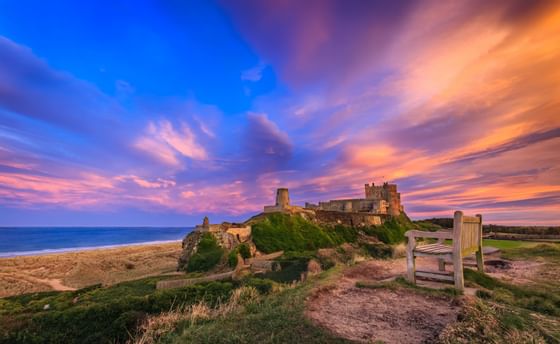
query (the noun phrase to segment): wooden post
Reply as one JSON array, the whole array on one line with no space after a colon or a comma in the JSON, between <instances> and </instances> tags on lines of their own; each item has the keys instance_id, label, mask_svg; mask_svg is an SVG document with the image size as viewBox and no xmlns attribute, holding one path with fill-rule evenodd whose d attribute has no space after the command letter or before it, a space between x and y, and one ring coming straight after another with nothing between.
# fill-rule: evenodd
<instances>
[{"instance_id":1,"label":"wooden post","mask_svg":"<svg viewBox=\"0 0 560 344\"><path fill-rule=\"evenodd\" d=\"M456 211L454 214L453 242L453 258L454 280L455 288L460 291L464 291L463 269L462 254L461 235L463 227L463 213L460 211Z\"/></svg>"},{"instance_id":2,"label":"wooden post","mask_svg":"<svg viewBox=\"0 0 560 344\"><path fill-rule=\"evenodd\" d=\"M415 284L415 261L414 252L413 252L416 245L416 241L413 233L408 236L407 253L407 280L412 283Z\"/></svg>"},{"instance_id":3,"label":"wooden post","mask_svg":"<svg viewBox=\"0 0 560 344\"><path fill-rule=\"evenodd\" d=\"M484 265L483 248L482 244L483 230L482 215L478 214L475 216L478 217L480 221L479 228L479 233L478 250L476 253L477 267L478 271L483 272L484 272Z\"/></svg>"},{"instance_id":4,"label":"wooden post","mask_svg":"<svg viewBox=\"0 0 560 344\"><path fill-rule=\"evenodd\" d=\"M445 260L443 258L439 258L438 261L439 272L440 271L445 271Z\"/></svg>"}]
</instances>

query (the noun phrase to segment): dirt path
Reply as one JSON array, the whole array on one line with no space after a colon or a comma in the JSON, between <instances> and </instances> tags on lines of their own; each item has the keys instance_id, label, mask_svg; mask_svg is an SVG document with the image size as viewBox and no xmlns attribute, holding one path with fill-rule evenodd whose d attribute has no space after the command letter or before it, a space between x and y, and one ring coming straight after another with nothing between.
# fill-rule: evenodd
<instances>
[{"instance_id":1,"label":"dirt path","mask_svg":"<svg viewBox=\"0 0 560 344\"><path fill-rule=\"evenodd\" d=\"M373 289L356 287L356 282L377 282L403 276L406 272L406 259L366 261L346 269L341 277L334 284L318 290L310 297L306 305L306 314L313 322L347 339L365 342L380 340L387 343L421 343L433 341L446 326L456 321L461 306L447 298L422 295L410 290L381 288ZM516 284L530 283L541 275L546 263L531 261L503 261L496 256L489 257L485 269L489 275ZM417 268L423 270L437 270L437 261L429 258L417 258ZM420 282L420 284L435 288L449 287L445 284L430 282ZM465 295L474 294L474 288L466 288ZM453 270L450 265L447 270Z\"/></svg>"},{"instance_id":2,"label":"dirt path","mask_svg":"<svg viewBox=\"0 0 560 344\"><path fill-rule=\"evenodd\" d=\"M492 277L504 280L510 283L517 284L528 284L534 282L538 279L542 271L546 264L545 262L531 261L496 261L501 264L492 264L493 261L488 261L485 267L485 272Z\"/></svg>"},{"instance_id":3,"label":"dirt path","mask_svg":"<svg viewBox=\"0 0 560 344\"><path fill-rule=\"evenodd\" d=\"M456 321L460 308L449 299L416 294L404 289L400 290L378 289L353 288L339 288L322 292L311 302L306 315L316 323L345 338L363 342L372 342L380 340L386 343L415 343L432 342L447 325Z\"/></svg>"},{"instance_id":4,"label":"dirt path","mask_svg":"<svg viewBox=\"0 0 560 344\"><path fill-rule=\"evenodd\" d=\"M375 289L365 288L359 288L355 286L357 281L368 281L372 282L385 280L404 274L406 266L402 259L383 261L367 261L350 268L334 284L318 290L310 297L306 305L306 315L315 323L331 331L344 338L364 342L372 342L380 340L386 343L420 343L433 341L448 324L455 322L461 307L458 303L450 298L425 295L409 290L380 288ZM431 262L419 261L419 265L428 264Z\"/></svg>"},{"instance_id":5,"label":"dirt path","mask_svg":"<svg viewBox=\"0 0 560 344\"><path fill-rule=\"evenodd\" d=\"M38 278L30 275L19 273L12 273L9 277L16 279L20 279L30 283L39 284L47 286L51 289L57 291L71 291L76 290L76 288L70 287L63 284L61 279Z\"/></svg>"},{"instance_id":6,"label":"dirt path","mask_svg":"<svg viewBox=\"0 0 560 344\"><path fill-rule=\"evenodd\" d=\"M61 279L42 279L34 278L37 282L49 285L53 290L58 291L72 291L77 289L72 287L67 286L62 283Z\"/></svg>"}]
</instances>

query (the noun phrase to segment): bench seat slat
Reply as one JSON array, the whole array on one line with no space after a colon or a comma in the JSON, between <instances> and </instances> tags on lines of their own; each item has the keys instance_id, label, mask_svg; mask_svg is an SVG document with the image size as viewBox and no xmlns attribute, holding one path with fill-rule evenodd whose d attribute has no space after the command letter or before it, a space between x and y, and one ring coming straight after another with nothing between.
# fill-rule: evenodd
<instances>
[{"instance_id":1,"label":"bench seat slat","mask_svg":"<svg viewBox=\"0 0 560 344\"><path fill-rule=\"evenodd\" d=\"M431 254L437 255L442 254L448 254L452 253L452 246L437 243L435 244L430 244L426 245L418 246L414 249L414 252L418 253Z\"/></svg>"}]
</instances>

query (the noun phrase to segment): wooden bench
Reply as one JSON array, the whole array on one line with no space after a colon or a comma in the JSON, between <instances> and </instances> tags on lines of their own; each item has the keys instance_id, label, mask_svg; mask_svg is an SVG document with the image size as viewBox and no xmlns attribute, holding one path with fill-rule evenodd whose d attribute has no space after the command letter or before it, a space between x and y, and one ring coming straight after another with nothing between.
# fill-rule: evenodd
<instances>
[{"instance_id":1,"label":"wooden bench","mask_svg":"<svg viewBox=\"0 0 560 344\"><path fill-rule=\"evenodd\" d=\"M416 283L416 277L421 277L453 282L457 290L464 290L463 261L464 257L476 252L477 269L482 272L484 268L482 245L482 215L470 216L466 216L460 211L456 211L454 215L453 231L443 231L431 232L412 230L405 233L408 238L407 253L407 278L411 283ZM439 265L439 271L417 271L415 267L415 258L421 256L438 257ZM421 245L417 246L416 238L429 238L438 239L437 243ZM445 260L452 261L454 272L445 272ZM452 240L452 244L447 246L444 242L447 239Z\"/></svg>"}]
</instances>

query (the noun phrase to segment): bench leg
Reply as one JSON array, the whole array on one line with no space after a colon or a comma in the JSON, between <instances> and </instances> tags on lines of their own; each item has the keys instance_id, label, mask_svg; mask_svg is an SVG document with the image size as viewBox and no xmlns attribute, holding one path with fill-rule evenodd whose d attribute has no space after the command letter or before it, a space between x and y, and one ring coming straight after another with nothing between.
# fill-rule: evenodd
<instances>
[{"instance_id":1,"label":"bench leg","mask_svg":"<svg viewBox=\"0 0 560 344\"><path fill-rule=\"evenodd\" d=\"M477 268L479 272L484 272L484 259L482 249L480 249L476 252Z\"/></svg>"},{"instance_id":2,"label":"bench leg","mask_svg":"<svg viewBox=\"0 0 560 344\"><path fill-rule=\"evenodd\" d=\"M412 283L415 284L415 259L413 251L413 247L409 247L411 246L410 244L407 250L407 280Z\"/></svg>"},{"instance_id":3,"label":"bench leg","mask_svg":"<svg viewBox=\"0 0 560 344\"><path fill-rule=\"evenodd\" d=\"M439 271L445 271L445 260L441 258L439 260L438 258L438 263Z\"/></svg>"},{"instance_id":4,"label":"bench leg","mask_svg":"<svg viewBox=\"0 0 560 344\"><path fill-rule=\"evenodd\" d=\"M464 291L464 285L463 264L461 255L460 253L458 254L453 254L453 264L454 274L453 272L454 278L454 284L456 289L460 291Z\"/></svg>"}]
</instances>

